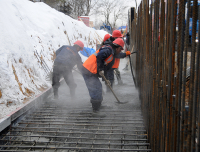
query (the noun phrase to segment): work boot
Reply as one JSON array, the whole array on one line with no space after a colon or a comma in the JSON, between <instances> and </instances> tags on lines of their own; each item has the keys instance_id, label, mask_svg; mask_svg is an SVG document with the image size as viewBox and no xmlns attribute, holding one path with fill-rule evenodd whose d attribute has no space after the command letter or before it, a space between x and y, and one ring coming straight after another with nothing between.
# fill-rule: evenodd
<instances>
[{"instance_id":1,"label":"work boot","mask_svg":"<svg viewBox=\"0 0 200 152\"><path fill-rule=\"evenodd\" d=\"M115 69L116 73L116 76L118 81L118 85L122 85L123 83L121 79L120 71L117 69Z\"/></svg>"},{"instance_id":2,"label":"work boot","mask_svg":"<svg viewBox=\"0 0 200 152\"><path fill-rule=\"evenodd\" d=\"M122 85L123 83L124 82L120 79L118 79L118 85Z\"/></svg>"},{"instance_id":3,"label":"work boot","mask_svg":"<svg viewBox=\"0 0 200 152\"><path fill-rule=\"evenodd\" d=\"M128 64L126 64L125 68L122 70L126 70L127 72L128 68Z\"/></svg>"},{"instance_id":4,"label":"work boot","mask_svg":"<svg viewBox=\"0 0 200 152\"><path fill-rule=\"evenodd\" d=\"M93 111L95 112L99 111L101 104L102 100L95 100L91 99L90 102L91 100Z\"/></svg>"},{"instance_id":5,"label":"work boot","mask_svg":"<svg viewBox=\"0 0 200 152\"><path fill-rule=\"evenodd\" d=\"M58 89L54 89L54 99L58 99Z\"/></svg>"}]
</instances>

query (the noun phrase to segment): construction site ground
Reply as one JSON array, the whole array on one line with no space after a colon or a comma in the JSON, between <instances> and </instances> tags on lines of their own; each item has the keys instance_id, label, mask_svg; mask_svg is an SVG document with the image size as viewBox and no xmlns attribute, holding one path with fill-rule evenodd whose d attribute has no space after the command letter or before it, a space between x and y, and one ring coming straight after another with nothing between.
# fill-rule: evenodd
<instances>
[{"instance_id":1,"label":"construction site ground","mask_svg":"<svg viewBox=\"0 0 200 152\"><path fill-rule=\"evenodd\" d=\"M117 101L111 91L107 94L106 87L104 81L101 81L102 83L104 95L103 93L103 99L101 109L120 110L140 110L140 103L137 89L135 87L132 76L130 68L130 66L128 66L128 70L123 70L128 60L128 57L127 59L121 60L120 65L121 76L123 83L122 85L118 85L118 83L116 77L114 82L113 89L115 93L121 102L129 102L125 104L117 104ZM78 108L83 109L87 108L92 111L92 106L91 106L89 93L84 81L83 77L78 73L75 70L73 73L76 84L77 82L76 97L73 99L71 99L69 89L66 83L65 82L60 86L59 91L59 99L55 101L54 100L55 104L63 104L69 107L70 108ZM53 97L53 93L52 96L50 99L54 98ZM98 111L101 112L102 110ZM99 79L102 80L102 78Z\"/></svg>"},{"instance_id":2,"label":"construction site ground","mask_svg":"<svg viewBox=\"0 0 200 152\"><path fill-rule=\"evenodd\" d=\"M129 66L128 70L122 70L129 59L123 59L120 64L120 68L123 85L119 85L116 79L113 87L114 91L121 102L128 102L125 104L118 104L112 92L106 93L106 87L103 81L102 83L104 92L102 105L99 112L93 112L90 100L89 93L82 76L78 73L74 71L74 78L77 84L76 97L71 99L68 86L64 81L59 89L59 99L55 100L53 98L53 94L50 94L46 101L43 102L40 107L39 107L32 112L26 115L9 129L7 133L3 134L0 138L0 151L67 151L71 152L78 151L92 151L96 152L103 151L150 151L146 131L144 125L138 93L133 81L131 71Z\"/></svg>"}]
</instances>

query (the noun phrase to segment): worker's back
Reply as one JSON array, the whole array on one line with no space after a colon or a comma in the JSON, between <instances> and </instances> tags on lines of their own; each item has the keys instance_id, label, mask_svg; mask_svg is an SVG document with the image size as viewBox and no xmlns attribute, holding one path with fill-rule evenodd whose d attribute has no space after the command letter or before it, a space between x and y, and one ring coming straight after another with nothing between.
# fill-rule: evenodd
<instances>
[{"instance_id":1,"label":"worker's back","mask_svg":"<svg viewBox=\"0 0 200 152\"><path fill-rule=\"evenodd\" d=\"M56 64L63 64L61 65L66 66L72 69L77 63L81 61L81 58L78 53L73 46L69 46L65 45L63 46L59 49L56 52L56 58L54 62Z\"/></svg>"}]
</instances>

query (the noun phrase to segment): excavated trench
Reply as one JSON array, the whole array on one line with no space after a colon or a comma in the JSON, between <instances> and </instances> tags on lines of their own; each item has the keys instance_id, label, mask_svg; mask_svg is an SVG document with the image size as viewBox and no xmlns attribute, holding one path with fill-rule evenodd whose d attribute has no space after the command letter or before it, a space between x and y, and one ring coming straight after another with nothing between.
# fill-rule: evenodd
<instances>
[{"instance_id":1,"label":"excavated trench","mask_svg":"<svg viewBox=\"0 0 200 152\"><path fill-rule=\"evenodd\" d=\"M73 73L78 86L76 93L77 94L75 99L71 99L69 96L69 91L66 84L61 85L59 89L59 100L53 100L51 96L38 107L31 112L27 114L15 124L11 125L8 131L1 134L0 139L0 151L37 151L80 152L104 152L111 151L115 152L122 151L151 151L147 138L146 130L145 129L137 91L132 80L130 70L123 73L122 77L124 84L120 86L116 84L114 90L121 101L130 101L126 104L117 104L114 96L110 93L104 94L104 99L100 111L96 113L92 112L92 109L88 92L82 77L78 74ZM103 86L104 90L105 92L105 86Z\"/></svg>"}]
</instances>

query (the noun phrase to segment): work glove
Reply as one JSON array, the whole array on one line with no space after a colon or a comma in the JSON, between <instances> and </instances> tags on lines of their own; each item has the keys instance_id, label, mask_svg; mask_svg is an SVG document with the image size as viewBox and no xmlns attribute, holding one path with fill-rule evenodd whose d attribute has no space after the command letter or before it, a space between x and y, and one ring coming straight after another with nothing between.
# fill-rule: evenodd
<instances>
[{"instance_id":1,"label":"work glove","mask_svg":"<svg viewBox=\"0 0 200 152\"><path fill-rule=\"evenodd\" d=\"M110 86L111 86L111 83L108 79L105 83Z\"/></svg>"},{"instance_id":2,"label":"work glove","mask_svg":"<svg viewBox=\"0 0 200 152\"><path fill-rule=\"evenodd\" d=\"M99 71L99 75L102 76L103 75L104 77L104 71L102 70L103 71Z\"/></svg>"},{"instance_id":3,"label":"work glove","mask_svg":"<svg viewBox=\"0 0 200 152\"><path fill-rule=\"evenodd\" d=\"M130 53L132 52L128 51L126 52L126 56L128 56L132 54Z\"/></svg>"}]
</instances>

